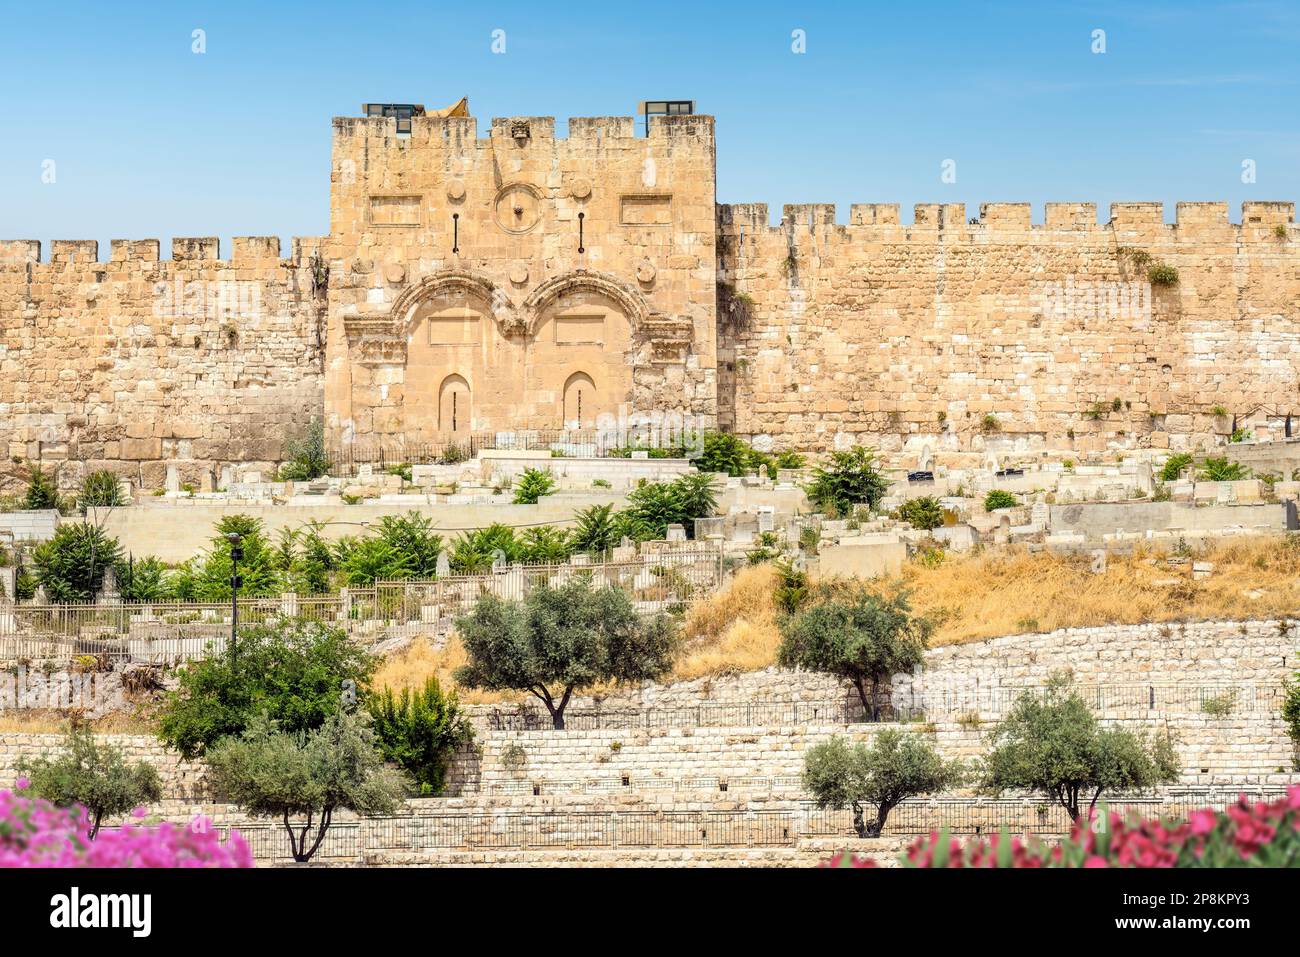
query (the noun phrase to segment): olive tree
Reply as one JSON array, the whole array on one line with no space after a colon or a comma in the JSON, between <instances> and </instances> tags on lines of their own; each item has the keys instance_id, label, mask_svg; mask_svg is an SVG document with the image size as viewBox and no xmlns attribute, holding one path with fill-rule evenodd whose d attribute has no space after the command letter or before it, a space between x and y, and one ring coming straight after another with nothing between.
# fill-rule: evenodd
<instances>
[{"instance_id":1,"label":"olive tree","mask_svg":"<svg viewBox=\"0 0 1300 957\"><path fill-rule=\"evenodd\" d=\"M870 746L863 742L851 743L837 736L810 749L805 758L804 786L819 808L850 808L853 813L853 826L859 837L876 837L881 834L889 814L901 801L912 796L938 792L960 785L966 771L959 762L944 761L921 734L886 728L879 732ZM864 805L871 805L876 811L870 820L866 820Z\"/></svg>"},{"instance_id":2,"label":"olive tree","mask_svg":"<svg viewBox=\"0 0 1300 957\"><path fill-rule=\"evenodd\" d=\"M390 815L397 807L405 790L398 774L384 764L372 732L362 719L346 712L337 712L312 731L297 734L281 731L265 715L256 717L239 737L224 738L208 753L207 760L211 782L219 795L253 816L280 818L288 835L294 861L308 862L321 846L337 810L348 810L362 816Z\"/></svg>"},{"instance_id":3,"label":"olive tree","mask_svg":"<svg viewBox=\"0 0 1300 957\"><path fill-rule=\"evenodd\" d=\"M95 838L105 817L114 817L161 798L161 783L157 768L144 761L127 764L120 749L108 743L99 743L87 727L74 727L67 733L62 752L54 756L19 761L18 772L30 778L32 793L60 806L84 805L88 811L90 823L89 840Z\"/></svg>"},{"instance_id":4,"label":"olive tree","mask_svg":"<svg viewBox=\"0 0 1300 957\"><path fill-rule=\"evenodd\" d=\"M1066 673L1053 673L1042 696L1028 691L1019 696L1008 715L991 732L992 749L985 759L980 789L995 796L1009 790L1038 791L1062 806L1075 821L1081 817L1084 799L1090 816L1101 794L1108 791L1141 791L1178 780L1180 771L1171 733L1157 734L1150 744L1127 730L1102 727Z\"/></svg>"},{"instance_id":5,"label":"olive tree","mask_svg":"<svg viewBox=\"0 0 1300 957\"><path fill-rule=\"evenodd\" d=\"M555 729L564 729L564 711L575 691L606 681L637 681L657 678L669 669L676 644L675 630L667 616L641 617L623 591L610 587L595 587L583 576L556 587L537 587L522 601L504 600L492 595L481 597L471 612L457 619L456 627L470 662L456 671L455 680L466 688L527 691L548 707Z\"/></svg>"},{"instance_id":6,"label":"olive tree","mask_svg":"<svg viewBox=\"0 0 1300 957\"><path fill-rule=\"evenodd\" d=\"M882 596L863 587L833 593L782 620L778 660L782 666L832 674L850 680L866 711L877 721L880 716L879 689L882 682L921 663L933 627L927 619L913 616L905 595Z\"/></svg>"}]
</instances>

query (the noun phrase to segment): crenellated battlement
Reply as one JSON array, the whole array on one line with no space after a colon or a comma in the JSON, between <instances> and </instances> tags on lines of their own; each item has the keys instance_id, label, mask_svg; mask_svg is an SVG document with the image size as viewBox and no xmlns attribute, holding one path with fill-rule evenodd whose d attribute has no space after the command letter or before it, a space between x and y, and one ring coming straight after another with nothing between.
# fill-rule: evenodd
<instances>
[{"instance_id":1,"label":"crenellated battlement","mask_svg":"<svg viewBox=\"0 0 1300 957\"><path fill-rule=\"evenodd\" d=\"M512 142L520 129L527 127L529 140L537 144L572 141L575 145L620 140L627 144L693 138L714 139L715 117L704 114L655 116L647 136L639 136L636 131L637 118L633 116L570 117L567 121L567 136L556 135L557 123L555 116L530 116L494 117L489 120L486 135L479 136L477 117L414 116L410 120L410 134L399 133L396 117L334 117L332 123L336 139L361 138L388 140L408 146L464 148L469 145L485 146L498 139Z\"/></svg>"},{"instance_id":2,"label":"crenellated battlement","mask_svg":"<svg viewBox=\"0 0 1300 957\"><path fill-rule=\"evenodd\" d=\"M793 229L841 231L848 237L861 231L882 238L900 239L932 237L937 232L965 235L973 239L1004 233L1037 236L1040 241L1055 233L1123 233L1167 235L1173 241L1202 237L1221 239L1225 231L1235 231L1244 240L1276 240L1278 225L1295 231L1295 203L1276 201L1248 201L1241 204L1239 222L1230 222L1227 202L1178 202L1175 223L1165 222L1162 202L1119 202L1110 204L1108 222L1098 222L1098 204L1085 202L1045 203L1043 222L1033 223L1030 203L981 203L978 218L969 219L966 204L915 204L910 225L901 222L899 204L851 204L847 224L838 224L835 203L785 204L778 226L770 223L767 203L719 204L717 220L724 233L742 227L749 233L764 229L783 234Z\"/></svg>"},{"instance_id":3,"label":"crenellated battlement","mask_svg":"<svg viewBox=\"0 0 1300 957\"><path fill-rule=\"evenodd\" d=\"M48 261L42 261L42 244L40 240L0 240L0 268L31 265L42 270L93 265L142 263L166 266L168 261L186 269L196 264L209 264L214 267L263 266L271 265L295 268L307 265L313 253L324 244L326 237L292 237L288 256L282 256L282 242L280 236L238 236L233 238L229 258L223 259L220 239L216 237L176 237L171 240L169 261L161 258L162 242L158 239L110 239L107 260L100 259L100 243L96 240L50 240Z\"/></svg>"}]
</instances>

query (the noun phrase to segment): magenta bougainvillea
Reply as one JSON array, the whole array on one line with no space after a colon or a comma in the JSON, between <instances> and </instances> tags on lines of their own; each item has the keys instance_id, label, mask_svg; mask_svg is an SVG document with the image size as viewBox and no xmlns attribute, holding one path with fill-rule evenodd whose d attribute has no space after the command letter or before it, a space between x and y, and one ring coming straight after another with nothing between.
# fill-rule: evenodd
<instances>
[{"instance_id":1,"label":"magenta bougainvillea","mask_svg":"<svg viewBox=\"0 0 1300 957\"><path fill-rule=\"evenodd\" d=\"M1056 843L1032 836L1011 836L1005 833L962 841L945 831L933 832L911 844L900 863L915 867L1144 867L1300 867L1300 785L1290 786L1285 797L1272 802L1250 801L1244 795L1226 810L1200 809L1184 821L1130 818L1100 810L1091 822L1076 822L1067 838ZM849 854L839 854L822 864L827 867L874 867L875 861Z\"/></svg>"},{"instance_id":2,"label":"magenta bougainvillea","mask_svg":"<svg viewBox=\"0 0 1300 957\"><path fill-rule=\"evenodd\" d=\"M110 868L143 867L253 867L253 857L246 843L236 831L222 844L217 830L207 818L197 818L188 825L127 823L119 827L102 827L93 841L88 839L89 817L85 807L60 808L45 800L24 796L27 782L20 778L14 790L0 790L0 867L77 867ZM143 818L144 809L138 809L134 816Z\"/></svg>"}]
</instances>

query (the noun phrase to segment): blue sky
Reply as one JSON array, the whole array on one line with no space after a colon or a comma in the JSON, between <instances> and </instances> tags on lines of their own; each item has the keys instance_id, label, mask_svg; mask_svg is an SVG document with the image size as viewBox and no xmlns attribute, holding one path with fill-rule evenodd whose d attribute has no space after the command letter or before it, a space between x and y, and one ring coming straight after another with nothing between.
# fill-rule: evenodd
<instances>
[{"instance_id":1,"label":"blue sky","mask_svg":"<svg viewBox=\"0 0 1300 957\"><path fill-rule=\"evenodd\" d=\"M186 4L0 3L0 238L98 238L106 257L108 238L220 235L225 255L233 234L315 235L327 231L330 116L355 115L364 101L410 101L441 107L466 94L483 131L493 115L630 115L639 99L689 97L718 119L718 197L721 202L767 202L775 218L785 202L835 202L842 223L852 202L899 202L906 223L916 202L965 202L972 216L982 201L1030 201L1038 222L1044 201L1096 201L1103 210L1112 201L1163 200L1169 219L1178 200L1225 200L1236 220L1241 200L1300 198L1300 5L1294 2L1176 3L965 2L961 3L683 3L442 4L434 3ZM194 29L206 31L207 53L190 52ZM943 160L956 160L957 182L939 180ZM490 52L494 29L505 30L506 54ZM1105 30L1106 53L1092 53L1093 30ZM1257 182L1242 183L1242 161L1254 160ZM791 52L795 29L806 32L806 53ZM56 182L42 183L44 161L55 161Z\"/></svg>"}]
</instances>

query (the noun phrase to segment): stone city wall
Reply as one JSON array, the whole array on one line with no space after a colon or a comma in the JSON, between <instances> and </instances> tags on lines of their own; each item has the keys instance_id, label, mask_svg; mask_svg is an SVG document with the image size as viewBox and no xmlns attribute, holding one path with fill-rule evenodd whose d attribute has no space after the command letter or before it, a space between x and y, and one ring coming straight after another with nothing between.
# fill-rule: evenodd
<instances>
[{"instance_id":1,"label":"stone city wall","mask_svg":"<svg viewBox=\"0 0 1300 957\"><path fill-rule=\"evenodd\" d=\"M1029 203L982 204L978 220L968 220L964 204L915 206L914 224L901 224L898 205L853 205L846 225L836 224L834 205L786 205L780 226L770 226L766 204L718 206L719 419L723 426L749 436L770 437L777 447L829 448L851 440L896 449L905 439L923 437L938 450L1102 449L1108 445L1179 447L1209 441L1247 422L1258 436L1284 434L1286 414L1300 412L1296 398L1300 329L1300 254L1292 203L1246 202L1239 225L1230 223L1225 203L1178 203L1176 224L1166 224L1161 203L1112 203L1109 223L1099 225L1094 203L1048 203L1044 224L1032 224ZM1163 265L1177 269L1177 283L1151 285L1151 269Z\"/></svg>"},{"instance_id":2,"label":"stone city wall","mask_svg":"<svg viewBox=\"0 0 1300 957\"><path fill-rule=\"evenodd\" d=\"M107 467L147 487L162 487L166 461L176 463L184 474L228 462L274 462L284 457L284 442L306 431L309 421L323 414L324 301L313 294L311 258L319 239L295 239L291 258L281 259L278 237L236 237L230 260L220 259L218 239L173 239L171 260L161 260L159 240L114 240L104 262L95 241L54 241L44 263L39 241L0 241L0 446L6 462L36 460L59 467L62 484L76 484L84 471Z\"/></svg>"}]
</instances>

